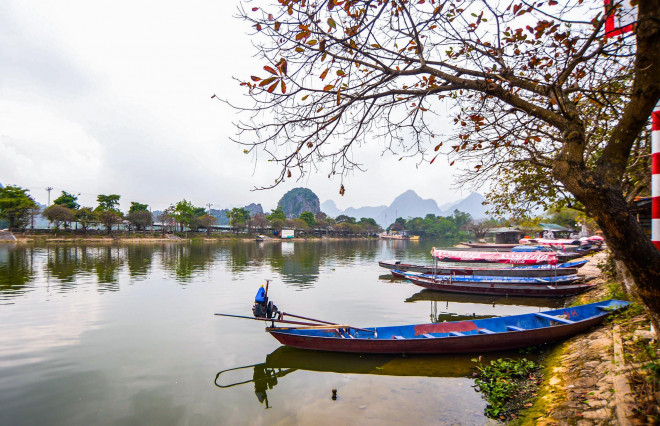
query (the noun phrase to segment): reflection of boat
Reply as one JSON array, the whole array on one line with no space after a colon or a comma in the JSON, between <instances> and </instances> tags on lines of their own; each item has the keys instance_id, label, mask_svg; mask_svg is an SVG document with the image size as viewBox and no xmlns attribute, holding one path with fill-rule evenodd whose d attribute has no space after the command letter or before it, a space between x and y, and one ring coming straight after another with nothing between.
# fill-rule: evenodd
<instances>
[{"instance_id":1,"label":"reflection of boat","mask_svg":"<svg viewBox=\"0 0 660 426\"><path fill-rule=\"evenodd\" d=\"M402 263L398 260L386 260L378 262L381 267L388 269L394 269L407 272L415 272L458 275L487 276L526 277L542 277L568 275L572 275L577 273L577 267L565 267L566 264L560 264L556 267L527 269L522 267L469 267L438 265L437 267Z\"/></svg>"},{"instance_id":2,"label":"reflection of boat","mask_svg":"<svg viewBox=\"0 0 660 426\"><path fill-rule=\"evenodd\" d=\"M469 357L454 355L422 355L404 358L397 355L334 353L302 350L286 346L281 346L267 356L264 363L232 368L221 371L215 376L215 385L221 388L230 388L241 384L254 383L255 393L259 402L266 403L266 408L270 408L266 391L271 390L278 384L278 379L298 370L327 373L350 374L364 374L388 376L451 377L471 377L476 364ZM252 367L252 379L248 378L231 383L224 382L230 374ZM483 356L482 362L486 363L503 355L499 353L489 356ZM520 355L512 352L509 357L515 357Z\"/></svg>"},{"instance_id":3,"label":"reflection of boat","mask_svg":"<svg viewBox=\"0 0 660 426\"><path fill-rule=\"evenodd\" d=\"M564 299L558 298L533 298L516 296L480 295L469 295L458 293L448 293L435 291L427 289L424 289L406 299L405 302L418 302L422 301L466 303L473 304L498 305L532 306L557 309L564 306Z\"/></svg>"},{"instance_id":4,"label":"reflection of boat","mask_svg":"<svg viewBox=\"0 0 660 426\"><path fill-rule=\"evenodd\" d=\"M415 278L427 278L436 281L447 281L451 283L474 283L497 284L517 284L562 285L571 284L583 278L576 275L565 275L555 276L537 277L517 276L513 277L507 276L491 276L459 275L423 274L409 273L392 269L391 273L394 278L404 279Z\"/></svg>"},{"instance_id":5,"label":"reflection of boat","mask_svg":"<svg viewBox=\"0 0 660 426\"><path fill-rule=\"evenodd\" d=\"M373 353L462 353L495 351L542 344L565 338L585 330L602 321L610 312L628 306L627 301L609 300L590 304L535 313L476 320L359 329L338 324L297 328L267 327L267 331L282 344L304 349L340 352Z\"/></svg>"},{"instance_id":6,"label":"reflection of boat","mask_svg":"<svg viewBox=\"0 0 660 426\"><path fill-rule=\"evenodd\" d=\"M433 290L456 293L501 295L535 297L563 297L570 296L582 293L592 288L596 284L585 283L552 285L540 283L520 284L496 282L458 282L454 280L437 280L423 276L416 275L404 274L405 278L412 283L419 286Z\"/></svg>"}]
</instances>

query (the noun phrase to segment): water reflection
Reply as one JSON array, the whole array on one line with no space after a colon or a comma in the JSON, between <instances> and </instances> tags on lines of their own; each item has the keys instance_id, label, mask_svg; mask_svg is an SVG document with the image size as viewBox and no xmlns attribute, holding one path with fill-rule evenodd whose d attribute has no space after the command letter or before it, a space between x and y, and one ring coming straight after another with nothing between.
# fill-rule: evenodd
<instances>
[{"instance_id":1,"label":"water reflection","mask_svg":"<svg viewBox=\"0 0 660 426\"><path fill-rule=\"evenodd\" d=\"M160 243L82 244L66 244L24 247L12 245L0 246L0 291L6 296L16 296L24 293L36 274L42 273L46 276L48 285L57 284L57 291L70 291L80 284L81 279L95 279L99 291L117 291L124 277L132 282L148 279L153 270L165 270L170 277L181 284L188 284L209 273L219 263L233 273L247 273L264 268L281 276L281 280L288 285L302 289L312 287L322 275L339 267L367 262L374 262L379 255L378 241L364 240L360 241L326 241L250 243L243 241L235 241L215 243L183 242ZM33 260L35 256L44 260L38 263Z\"/></svg>"},{"instance_id":2,"label":"water reflection","mask_svg":"<svg viewBox=\"0 0 660 426\"><path fill-rule=\"evenodd\" d=\"M527 306L540 307L552 309L557 309L565 306L567 300L559 298L518 297L506 296L448 293L427 289L423 289L406 299L405 302L431 301L434 302L446 302L448 307L449 302L492 305Z\"/></svg>"},{"instance_id":3,"label":"water reflection","mask_svg":"<svg viewBox=\"0 0 660 426\"><path fill-rule=\"evenodd\" d=\"M33 280L35 274L34 261L34 250L18 248L11 246L0 247L0 293L4 293L8 295L20 294L27 290L27 284Z\"/></svg>"},{"instance_id":4,"label":"water reflection","mask_svg":"<svg viewBox=\"0 0 660 426\"><path fill-rule=\"evenodd\" d=\"M456 378L472 378L477 366L470 356L458 355L418 355L414 356L358 354L312 351L297 349L286 346L281 346L267 356L264 363L235 367L223 370L216 374L214 382L217 387L225 389L253 382L256 400L266 408L273 408L269 405L267 391L274 389L280 379L298 370L321 373L350 374L389 376L406 376ZM502 357L515 358L523 356L517 352L502 352L495 354L491 353L478 357L485 363ZM524 356L530 359L530 353ZM328 396L332 395L329 389ZM251 371L252 377L248 378Z\"/></svg>"}]
</instances>

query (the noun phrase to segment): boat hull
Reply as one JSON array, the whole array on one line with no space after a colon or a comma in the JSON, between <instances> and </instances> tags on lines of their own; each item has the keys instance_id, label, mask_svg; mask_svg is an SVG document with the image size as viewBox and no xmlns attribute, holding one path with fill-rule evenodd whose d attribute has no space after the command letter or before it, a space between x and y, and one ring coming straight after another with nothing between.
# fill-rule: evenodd
<instances>
[{"instance_id":1,"label":"boat hull","mask_svg":"<svg viewBox=\"0 0 660 426\"><path fill-rule=\"evenodd\" d=\"M292 330L272 328L266 330L282 344L302 349L340 352L369 353L444 354L500 351L552 342L566 338L586 330L601 322L609 313L605 308L600 312L574 321L570 319L580 316L577 310L586 306L593 311L598 303L579 307L567 308L539 313L480 320L393 327L371 328L378 333L372 338L365 337L368 333L355 330L352 335L344 330L328 331ZM541 321L534 315L545 316L547 325L530 328L534 324L538 325ZM397 332L412 331L416 334L410 334L406 337L390 335ZM606 304L614 302L622 304L616 308L626 307L628 303L617 301L602 302ZM495 332L481 327L487 327L499 330ZM454 336L449 333L459 334Z\"/></svg>"},{"instance_id":2,"label":"boat hull","mask_svg":"<svg viewBox=\"0 0 660 426\"><path fill-rule=\"evenodd\" d=\"M438 267L400 263L397 261L379 261L379 266L387 269L394 270L394 269L407 272L417 272L444 275L462 275L485 276L518 277L548 277L568 275L573 275L578 273L577 268L554 268L524 269L521 267L478 268L462 267Z\"/></svg>"},{"instance_id":3,"label":"boat hull","mask_svg":"<svg viewBox=\"0 0 660 426\"><path fill-rule=\"evenodd\" d=\"M442 281L404 275L403 277L412 283L421 287L433 290L453 293L476 294L482 294L506 296L549 297L565 297L580 294L594 287L594 284L586 283L553 285L539 284L488 283L459 283L447 281Z\"/></svg>"},{"instance_id":4,"label":"boat hull","mask_svg":"<svg viewBox=\"0 0 660 426\"><path fill-rule=\"evenodd\" d=\"M407 273L393 269L391 273L394 278L403 279L414 278L427 279L435 281L447 281L453 284L467 283L470 284L474 283L495 284L518 284L541 285L568 285L578 282L584 278L576 275L567 275L543 277L520 277L498 276L450 275L419 274Z\"/></svg>"}]
</instances>

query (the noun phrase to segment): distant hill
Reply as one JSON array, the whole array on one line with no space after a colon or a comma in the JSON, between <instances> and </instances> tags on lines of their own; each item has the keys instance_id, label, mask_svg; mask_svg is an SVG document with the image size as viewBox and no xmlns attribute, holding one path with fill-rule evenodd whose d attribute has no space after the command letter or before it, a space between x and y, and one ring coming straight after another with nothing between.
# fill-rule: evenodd
<instances>
[{"instance_id":1,"label":"distant hill","mask_svg":"<svg viewBox=\"0 0 660 426\"><path fill-rule=\"evenodd\" d=\"M321 212L319 199L317 195L308 188L295 188L285 193L278 203L278 207L282 209L287 218L297 218L302 212L309 211L315 214Z\"/></svg>"},{"instance_id":2,"label":"distant hill","mask_svg":"<svg viewBox=\"0 0 660 426\"><path fill-rule=\"evenodd\" d=\"M455 209L467 213L475 219L485 218L487 208L481 204L485 199L481 194L473 193L463 199L453 203L444 203L441 209L435 200L422 198L412 190L408 190L396 197L389 206L364 207L356 208L352 207L342 210L338 209L332 200L325 201L321 206L325 213L333 217L343 214L358 219L366 217L375 219L377 223L383 227L389 226L397 218L424 217L428 214L433 214L437 216L451 216Z\"/></svg>"},{"instance_id":3,"label":"distant hill","mask_svg":"<svg viewBox=\"0 0 660 426\"><path fill-rule=\"evenodd\" d=\"M485 200L484 196L478 193L471 193L469 196L444 208L441 216L448 216L452 214L454 210L458 210L462 212L470 213L473 219L479 219L487 217L486 211L488 210L488 207L482 204Z\"/></svg>"},{"instance_id":4,"label":"distant hill","mask_svg":"<svg viewBox=\"0 0 660 426\"><path fill-rule=\"evenodd\" d=\"M321 211L325 213L329 216L334 218L342 214L344 212L343 211L337 208L333 200L328 200L324 202L320 205L320 207Z\"/></svg>"}]
</instances>

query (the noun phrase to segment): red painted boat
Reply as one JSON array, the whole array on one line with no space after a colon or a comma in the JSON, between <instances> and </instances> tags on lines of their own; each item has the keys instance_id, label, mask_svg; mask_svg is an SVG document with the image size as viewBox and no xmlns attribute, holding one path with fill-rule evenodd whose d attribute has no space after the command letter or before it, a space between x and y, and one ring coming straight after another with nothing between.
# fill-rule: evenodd
<instances>
[{"instance_id":1,"label":"red painted boat","mask_svg":"<svg viewBox=\"0 0 660 426\"><path fill-rule=\"evenodd\" d=\"M467 262L490 263L498 263L524 265L536 265L549 264L553 265L557 263L557 254L551 251L535 252L493 252L471 251L443 250L432 248L431 254L440 261L449 262Z\"/></svg>"}]
</instances>

